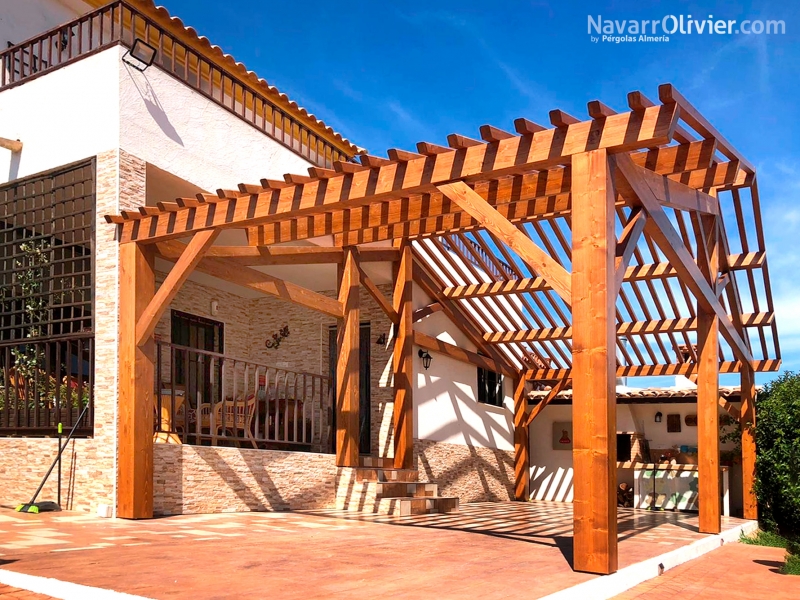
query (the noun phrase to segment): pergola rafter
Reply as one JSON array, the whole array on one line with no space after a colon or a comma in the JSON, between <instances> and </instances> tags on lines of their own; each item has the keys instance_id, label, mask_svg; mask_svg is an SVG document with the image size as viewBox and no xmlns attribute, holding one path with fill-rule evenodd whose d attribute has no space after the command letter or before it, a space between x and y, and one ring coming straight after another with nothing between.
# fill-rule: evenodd
<instances>
[{"instance_id":1,"label":"pergola rafter","mask_svg":"<svg viewBox=\"0 0 800 600\"><path fill-rule=\"evenodd\" d=\"M339 344L347 352L338 365L348 377L355 364L358 289L363 286L396 326L395 378L402 411L396 426L402 435L395 465L409 466L412 366L410 344L514 377L517 475L524 471L523 435L529 423L521 400L526 380L573 382L575 417L575 481L588 482L575 487L575 563L578 569L607 573L616 570L615 510L606 494L613 478L614 377L684 375L695 378L709 423L718 408L718 373L742 373L743 418L753 418L753 372L779 369L780 357L754 167L671 85L663 85L656 105L638 91L628 95L628 111L619 113L597 101L589 103L587 121L557 110L550 113L551 129L517 118L513 133L485 124L477 137L452 134L444 145L420 141L415 151L389 150L386 157L362 155L357 162L335 162L332 169L313 167L305 174L286 174L282 180L267 179L106 217L117 226L119 243L136 247L129 266L149 278L147 262L155 251L181 268L170 280L179 286L191 268L332 315L349 325ZM263 265L336 263L341 273L338 299L325 296L255 270ZM474 348L460 348L413 330L413 324L440 311L462 331ZM701 502L713 506L714 433L705 426L700 439ZM360 265L370 260L392 261L395 266L394 297L385 297ZM158 292L156 300L136 298L148 320L126 326L146 343L151 327L173 292ZM248 246L211 246L207 240L223 229L245 230ZM353 462L353 430L340 432L339 465ZM429 305L410 310L411 282L431 298ZM719 527L719 511L703 510L700 527L707 532ZM339 410L354 406L354 385L343 385ZM277 246L325 237L324 248ZM516 494L524 498L524 480L519 479ZM342 418L342 428L359 425Z\"/></svg>"}]
</instances>

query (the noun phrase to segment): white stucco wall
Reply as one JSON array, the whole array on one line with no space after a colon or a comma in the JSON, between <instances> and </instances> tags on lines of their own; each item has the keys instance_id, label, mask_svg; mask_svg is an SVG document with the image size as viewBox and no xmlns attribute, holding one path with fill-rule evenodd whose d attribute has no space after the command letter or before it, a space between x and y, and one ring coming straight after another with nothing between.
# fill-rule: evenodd
<instances>
[{"instance_id":1,"label":"white stucco wall","mask_svg":"<svg viewBox=\"0 0 800 600\"><path fill-rule=\"evenodd\" d=\"M0 136L12 139L20 139L23 143L23 150L16 154L0 148L0 183L63 165L119 147L119 67L119 48L111 48L10 89L0 92Z\"/></svg>"},{"instance_id":2,"label":"white stucco wall","mask_svg":"<svg viewBox=\"0 0 800 600\"><path fill-rule=\"evenodd\" d=\"M573 422L571 405L554 405L546 407L531 425L529 430L530 448L530 497L538 500L573 501L572 451L553 449L553 422ZM652 450L666 449L683 445L697 447L697 427L686 427L684 417L688 414L697 414L697 406L693 403L675 404L620 404L617 408L617 433L643 432ZM740 485L739 468L733 470L731 481L731 506L735 509L741 506L741 491L735 486ZM667 433L667 414L681 414L681 432ZM617 473L619 481L629 481L632 485L632 472L621 470ZM655 423L656 412L662 412L662 423ZM733 444L721 444L721 450L732 450Z\"/></svg>"},{"instance_id":3,"label":"white stucco wall","mask_svg":"<svg viewBox=\"0 0 800 600\"><path fill-rule=\"evenodd\" d=\"M415 423L414 438L437 441L470 446L513 450L513 382L504 377L505 402L502 408L477 402L477 370L474 366L433 352L431 366L427 371L423 369L415 346L414 355L416 374L414 395ZM474 347L448 318L440 312L433 315L416 324L415 329L442 340L475 351ZM414 310L429 304L429 298L415 286L414 297Z\"/></svg>"},{"instance_id":4,"label":"white stucco wall","mask_svg":"<svg viewBox=\"0 0 800 600\"><path fill-rule=\"evenodd\" d=\"M74 19L78 16L89 11L90 7L79 0L0 0L0 48L5 49L9 42L15 45Z\"/></svg>"},{"instance_id":5,"label":"white stucco wall","mask_svg":"<svg viewBox=\"0 0 800 600\"><path fill-rule=\"evenodd\" d=\"M284 173L308 174L307 169L312 164L157 67L140 72L119 61L120 101L120 147L134 155L193 184L212 192L219 188L234 189L241 182L258 183L261 178L281 179Z\"/></svg>"}]
</instances>

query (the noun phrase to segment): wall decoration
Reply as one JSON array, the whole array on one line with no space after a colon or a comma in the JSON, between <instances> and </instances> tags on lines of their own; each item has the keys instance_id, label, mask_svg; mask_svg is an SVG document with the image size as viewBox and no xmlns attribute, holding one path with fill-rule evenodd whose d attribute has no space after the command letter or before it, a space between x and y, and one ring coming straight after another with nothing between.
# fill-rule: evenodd
<instances>
[{"instance_id":1,"label":"wall decoration","mask_svg":"<svg viewBox=\"0 0 800 600\"><path fill-rule=\"evenodd\" d=\"M553 450L573 450L573 436L572 421L565 421L563 422L553 422Z\"/></svg>"},{"instance_id":2,"label":"wall decoration","mask_svg":"<svg viewBox=\"0 0 800 600\"><path fill-rule=\"evenodd\" d=\"M290 335L290 333L288 325L284 325L280 330L272 335L272 339L267 339L265 343L265 347L272 349L277 349L280 345L282 341Z\"/></svg>"},{"instance_id":3,"label":"wall decoration","mask_svg":"<svg viewBox=\"0 0 800 600\"><path fill-rule=\"evenodd\" d=\"M697 415L695 414L687 414L684 419L686 426L692 427L696 427L697 425Z\"/></svg>"},{"instance_id":4,"label":"wall decoration","mask_svg":"<svg viewBox=\"0 0 800 600\"><path fill-rule=\"evenodd\" d=\"M680 414L667 414L667 431L676 433L677 432L681 432L681 418Z\"/></svg>"}]
</instances>

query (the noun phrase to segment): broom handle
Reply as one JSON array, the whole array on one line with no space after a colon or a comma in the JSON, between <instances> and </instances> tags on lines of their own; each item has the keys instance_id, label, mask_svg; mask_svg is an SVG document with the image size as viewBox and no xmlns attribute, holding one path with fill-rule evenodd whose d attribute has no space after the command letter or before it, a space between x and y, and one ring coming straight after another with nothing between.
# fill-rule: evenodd
<instances>
[{"instance_id":1,"label":"broom handle","mask_svg":"<svg viewBox=\"0 0 800 600\"><path fill-rule=\"evenodd\" d=\"M89 407L89 403L87 402L64 442L62 446L60 443L59 453L51 465L35 493L34 494L29 504L34 504L36 499L43 488L46 482L56 465L60 460L62 454L69 442Z\"/></svg>"}]
</instances>

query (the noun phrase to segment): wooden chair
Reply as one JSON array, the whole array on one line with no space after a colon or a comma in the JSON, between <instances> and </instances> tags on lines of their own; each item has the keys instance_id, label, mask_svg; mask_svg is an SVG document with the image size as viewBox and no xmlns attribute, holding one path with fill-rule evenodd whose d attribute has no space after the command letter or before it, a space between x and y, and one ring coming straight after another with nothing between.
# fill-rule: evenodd
<instances>
[{"instance_id":1,"label":"wooden chair","mask_svg":"<svg viewBox=\"0 0 800 600\"><path fill-rule=\"evenodd\" d=\"M157 441L169 443L181 443L180 438L174 433L185 428L185 413L182 409L184 404L184 393L176 390L174 407L173 409L172 392L162 390L161 397L161 408L160 415L157 415L159 422L158 430L153 437ZM154 402L154 411L158 414L158 403Z\"/></svg>"},{"instance_id":2,"label":"wooden chair","mask_svg":"<svg viewBox=\"0 0 800 600\"><path fill-rule=\"evenodd\" d=\"M230 431L236 438L240 430L250 442L257 449L257 444L252 430L254 417L256 409L256 397L252 395L244 399L235 401L226 400L216 403L213 408L213 420L212 416L212 407L208 404L202 404L200 414L201 426L208 427L212 434L218 436Z\"/></svg>"}]
</instances>

